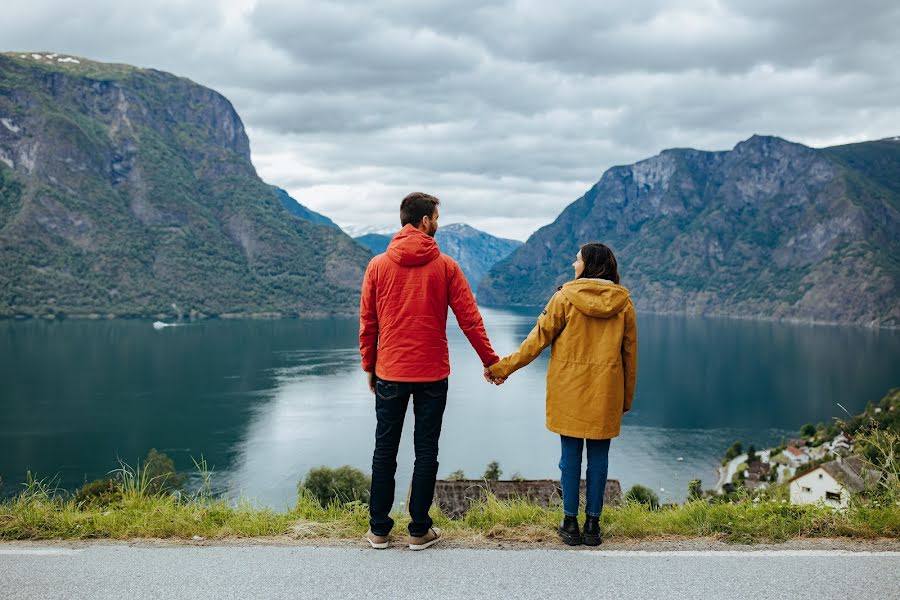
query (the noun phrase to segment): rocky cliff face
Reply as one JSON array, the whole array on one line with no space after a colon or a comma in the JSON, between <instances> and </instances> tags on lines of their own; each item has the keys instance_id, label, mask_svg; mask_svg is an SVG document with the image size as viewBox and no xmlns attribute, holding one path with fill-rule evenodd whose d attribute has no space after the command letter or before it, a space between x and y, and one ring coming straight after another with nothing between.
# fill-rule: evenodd
<instances>
[{"instance_id":1,"label":"rocky cliff face","mask_svg":"<svg viewBox=\"0 0 900 600\"><path fill-rule=\"evenodd\" d=\"M258 177L250 161L249 142L240 119L227 99L214 91L166 73L52 55L0 53L0 316L78 315L157 316L196 313L211 315L274 313L293 315L354 312L368 254L339 230L290 217L274 191Z\"/></svg>"},{"instance_id":2,"label":"rocky cliff face","mask_svg":"<svg viewBox=\"0 0 900 600\"><path fill-rule=\"evenodd\" d=\"M630 288L638 309L656 312L719 315L889 326L900 326L900 143L896 139L818 150L773 137L755 136L726 152L706 152L688 149L669 150L637 164L609 169L595 186L563 211L556 221L535 233L524 246L493 268L480 287L478 300L490 304L544 304L559 284L573 277L570 265L581 244L599 240L611 246L618 256L623 285Z\"/></svg>"}]
</instances>

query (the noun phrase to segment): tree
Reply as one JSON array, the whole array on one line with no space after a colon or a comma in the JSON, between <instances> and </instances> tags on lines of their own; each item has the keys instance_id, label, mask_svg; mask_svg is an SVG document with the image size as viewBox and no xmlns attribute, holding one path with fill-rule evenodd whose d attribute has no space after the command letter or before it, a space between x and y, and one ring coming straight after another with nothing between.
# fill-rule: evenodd
<instances>
[{"instance_id":1,"label":"tree","mask_svg":"<svg viewBox=\"0 0 900 600\"><path fill-rule=\"evenodd\" d=\"M742 443L739 441L735 441L726 451L724 458L724 462L727 462L739 456L742 452Z\"/></svg>"},{"instance_id":2,"label":"tree","mask_svg":"<svg viewBox=\"0 0 900 600\"><path fill-rule=\"evenodd\" d=\"M498 480L502 474L499 462L495 461L491 461L487 466L486 470L483 475L483 479L488 480Z\"/></svg>"},{"instance_id":3,"label":"tree","mask_svg":"<svg viewBox=\"0 0 900 600\"><path fill-rule=\"evenodd\" d=\"M464 472L462 469L457 469L449 474L446 479L449 481L459 481L467 479Z\"/></svg>"},{"instance_id":4,"label":"tree","mask_svg":"<svg viewBox=\"0 0 900 600\"><path fill-rule=\"evenodd\" d=\"M810 423L806 423L801 427L800 431L800 435L805 438L813 437L816 433L816 429L814 425Z\"/></svg>"},{"instance_id":5,"label":"tree","mask_svg":"<svg viewBox=\"0 0 900 600\"><path fill-rule=\"evenodd\" d=\"M650 488L638 484L635 485L626 493L625 498L626 502L631 502L644 505L652 509L656 509L659 504L659 498Z\"/></svg>"},{"instance_id":6,"label":"tree","mask_svg":"<svg viewBox=\"0 0 900 600\"><path fill-rule=\"evenodd\" d=\"M748 449L746 463L749 465L757 461L758 459L756 455L755 447L751 444Z\"/></svg>"},{"instance_id":7,"label":"tree","mask_svg":"<svg viewBox=\"0 0 900 600\"><path fill-rule=\"evenodd\" d=\"M694 479L689 482L688 489L688 500L696 500L702 498L703 493L701 480L697 479Z\"/></svg>"},{"instance_id":8,"label":"tree","mask_svg":"<svg viewBox=\"0 0 900 600\"><path fill-rule=\"evenodd\" d=\"M519 482L526 481L526 479L521 473L517 472L513 474L511 478L513 482L514 481Z\"/></svg>"},{"instance_id":9,"label":"tree","mask_svg":"<svg viewBox=\"0 0 900 600\"><path fill-rule=\"evenodd\" d=\"M354 501L368 502L371 483L371 479L361 471L348 465L333 469L323 466L309 470L305 480L299 486L300 490L305 490L312 494L324 507L335 501L341 504Z\"/></svg>"}]
</instances>

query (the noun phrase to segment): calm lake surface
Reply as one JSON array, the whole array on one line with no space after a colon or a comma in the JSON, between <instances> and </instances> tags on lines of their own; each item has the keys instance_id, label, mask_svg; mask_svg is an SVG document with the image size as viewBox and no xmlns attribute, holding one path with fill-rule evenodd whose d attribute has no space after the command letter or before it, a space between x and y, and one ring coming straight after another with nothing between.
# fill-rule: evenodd
<instances>
[{"instance_id":1,"label":"calm lake surface","mask_svg":"<svg viewBox=\"0 0 900 600\"><path fill-rule=\"evenodd\" d=\"M132 465L152 447L171 454L180 470L192 470L191 457L203 456L215 467L214 484L221 489L281 510L294 502L297 482L314 466L351 464L369 473L375 423L373 401L359 366L356 319L332 319L316 321L211 321L156 330L146 321L82 322L0 322L0 494L16 493L28 469L40 477L58 477L60 487L72 489L117 467L117 456ZM622 434L611 446L610 478L618 478L625 489L638 482L660 491L661 498L682 501L690 478L700 478L707 488L715 483L717 461L735 438L761 446L794 434L803 423L825 421L845 415L838 403L854 414L900 383L900 332L639 314L639 376L634 409L625 418ZM498 459L506 477L518 473L528 478L558 478L559 439L544 428L544 381L549 351L498 388L484 383L479 361L451 317L448 332L453 370L441 444L439 477L461 468L469 477L479 477L489 461ZM529 332L540 309L483 309L488 332L499 355L511 352ZM412 470L411 422L408 418L398 463L398 495L405 496Z\"/></svg>"}]
</instances>

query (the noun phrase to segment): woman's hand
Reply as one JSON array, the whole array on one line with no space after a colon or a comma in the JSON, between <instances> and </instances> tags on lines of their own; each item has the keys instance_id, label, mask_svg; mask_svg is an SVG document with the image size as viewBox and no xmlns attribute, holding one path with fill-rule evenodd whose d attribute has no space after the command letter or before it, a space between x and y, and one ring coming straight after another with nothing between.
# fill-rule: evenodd
<instances>
[{"instance_id":1,"label":"woman's hand","mask_svg":"<svg viewBox=\"0 0 900 600\"><path fill-rule=\"evenodd\" d=\"M492 372L490 367L485 367L483 375L487 382L496 385L502 385L506 380L506 378L501 378L494 376Z\"/></svg>"}]
</instances>

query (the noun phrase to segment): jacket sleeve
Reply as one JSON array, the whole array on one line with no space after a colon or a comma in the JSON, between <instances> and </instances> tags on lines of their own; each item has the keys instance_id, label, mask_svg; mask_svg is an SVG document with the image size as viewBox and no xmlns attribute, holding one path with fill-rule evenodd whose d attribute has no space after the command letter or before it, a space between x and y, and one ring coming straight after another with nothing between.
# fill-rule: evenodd
<instances>
[{"instance_id":1,"label":"jacket sleeve","mask_svg":"<svg viewBox=\"0 0 900 600\"><path fill-rule=\"evenodd\" d=\"M625 325L622 348L622 359L624 371L625 384L624 405L623 410L630 410L632 405L635 391L637 371L637 332L635 312L633 305L630 302L625 312Z\"/></svg>"},{"instance_id":2,"label":"jacket sleeve","mask_svg":"<svg viewBox=\"0 0 900 600\"><path fill-rule=\"evenodd\" d=\"M363 371L370 372L375 370L377 350L378 326L378 318L376 306L376 289L374 259L368 266L363 281L360 303L360 319L359 342Z\"/></svg>"},{"instance_id":3,"label":"jacket sleeve","mask_svg":"<svg viewBox=\"0 0 900 600\"><path fill-rule=\"evenodd\" d=\"M486 367L496 363L499 359L492 347L484 327L483 320L469 285L462 271L453 260L449 265L448 292L448 301L461 329L478 355L482 363Z\"/></svg>"},{"instance_id":4,"label":"jacket sleeve","mask_svg":"<svg viewBox=\"0 0 900 600\"><path fill-rule=\"evenodd\" d=\"M497 377L506 378L517 370L527 365L540 355L540 353L554 341L566 326L565 302L561 292L557 292L551 299L545 309L539 317L536 325L522 343L519 349L503 359L491 368L491 373Z\"/></svg>"}]
</instances>

